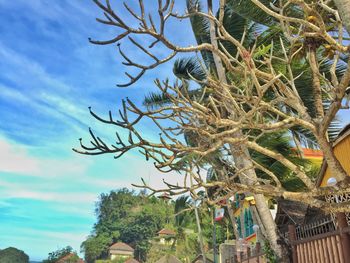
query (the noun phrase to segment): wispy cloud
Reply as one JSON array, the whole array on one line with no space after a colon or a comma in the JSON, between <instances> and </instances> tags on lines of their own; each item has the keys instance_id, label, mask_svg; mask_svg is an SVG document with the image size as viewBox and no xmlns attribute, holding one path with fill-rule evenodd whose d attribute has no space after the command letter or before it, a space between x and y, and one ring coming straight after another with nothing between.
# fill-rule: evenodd
<instances>
[{"instance_id":1,"label":"wispy cloud","mask_svg":"<svg viewBox=\"0 0 350 263\"><path fill-rule=\"evenodd\" d=\"M39 166L39 161L34 158L30 157L24 148L19 146L15 146L10 144L6 141L0 138L0 172L9 172L23 174L36 174L40 171Z\"/></svg>"},{"instance_id":2,"label":"wispy cloud","mask_svg":"<svg viewBox=\"0 0 350 263\"><path fill-rule=\"evenodd\" d=\"M71 147L78 146L78 137L88 138L87 126L91 126L101 137L113 142L115 134L115 128L98 124L89 114L87 107L91 106L97 113L106 114L109 108L116 112L120 105L120 100L127 96L137 102L141 102L146 92L154 89L153 78L171 77L171 62L161 69L150 71L140 83L129 89L116 89L115 84L125 81L124 69L113 45L102 48L88 44L87 38L105 39L116 34L115 28L97 24L94 18L103 15L90 1L30 1L24 0L12 1L0 0L0 30L2 37L0 44L0 177L0 230L1 234L0 247L13 246L23 249L35 259L41 259L56 248L71 245L78 249L80 244L89 233L95 219L93 215L95 203L100 193L123 187L130 187L130 183L139 183L141 176L154 187L163 187L162 178L173 184L184 178L177 174L161 174L150 164L134 152L128 153L123 160L114 160L111 155L91 157L77 155L71 151ZM185 31L181 27L168 30L169 35L180 42L179 32L183 32L187 42L189 33ZM155 138L157 133L145 124L140 127L148 137ZM129 44L123 42L123 48L129 49L136 60L141 60L142 56L134 51ZM165 55L167 51L156 46L157 55ZM176 9L184 10L182 5Z\"/></svg>"},{"instance_id":3,"label":"wispy cloud","mask_svg":"<svg viewBox=\"0 0 350 263\"><path fill-rule=\"evenodd\" d=\"M4 138L0 137L0 172L14 173L19 175L36 176L48 178L56 176L72 175L77 174L84 174L89 165L93 161L86 159L82 159L77 156L73 160L66 159L48 158L30 155L29 150L30 148L24 145L12 142Z\"/></svg>"}]
</instances>

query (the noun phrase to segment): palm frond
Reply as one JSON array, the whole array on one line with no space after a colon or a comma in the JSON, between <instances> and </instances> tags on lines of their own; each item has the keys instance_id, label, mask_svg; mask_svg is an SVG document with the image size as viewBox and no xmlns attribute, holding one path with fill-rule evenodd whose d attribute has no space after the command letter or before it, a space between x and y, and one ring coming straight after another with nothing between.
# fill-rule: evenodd
<instances>
[{"instance_id":1,"label":"palm frond","mask_svg":"<svg viewBox=\"0 0 350 263\"><path fill-rule=\"evenodd\" d=\"M224 9L224 11L223 24L226 31L234 38L238 40L241 40L245 30L248 29L248 21L236 13L232 12L234 11L226 5ZM237 51L237 48L228 41L220 41L221 43L224 47L231 55L235 56ZM217 14L217 18L218 16L220 14ZM247 35L252 35L248 33Z\"/></svg>"},{"instance_id":2,"label":"palm frond","mask_svg":"<svg viewBox=\"0 0 350 263\"><path fill-rule=\"evenodd\" d=\"M204 69L197 57L190 57L188 58L181 58L176 60L173 67L173 72L175 76L181 79L191 80L193 78L199 81L205 80L207 75Z\"/></svg>"},{"instance_id":3,"label":"palm frond","mask_svg":"<svg viewBox=\"0 0 350 263\"><path fill-rule=\"evenodd\" d=\"M143 101L143 105L150 109L154 109L160 107L170 104L171 104L171 101L168 94L167 93L159 92L151 92L147 95L146 95Z\"/></svg>"},{"instance_id":4,"label":"palm frond","mask_svg":"<svg viewBox=\"0 0 350 263\"><path fill-rule=\"evenodd\" d=\"M249 0L228 0L227 5L236 13L248 20L257 22L257 23L269 26L276 24L277 22L273 17L268 15L261 9ZM270 9L270 2L272 1L264 0L260 0L260 2Z\"/></svg>"},{"instance_id":5,"label":"palm frond","mask_svg":"<svg viewBox=\"0 0 350 263\"><path fill-rule=\"evenodd\" d=\"M209 29L210 27L210 23L208 19L202 16L198 15L194 15L190 17L191 26L198 44L206 43L210 43L210 33ZM207 51L201 51L201 54L205 63L208 69L215 72L215 65L212 53ZM202 10L201 0L187 0L186 5L187 3L187 9L189 13L189 14L197 12Z\"/></svg>"}]
</instances>

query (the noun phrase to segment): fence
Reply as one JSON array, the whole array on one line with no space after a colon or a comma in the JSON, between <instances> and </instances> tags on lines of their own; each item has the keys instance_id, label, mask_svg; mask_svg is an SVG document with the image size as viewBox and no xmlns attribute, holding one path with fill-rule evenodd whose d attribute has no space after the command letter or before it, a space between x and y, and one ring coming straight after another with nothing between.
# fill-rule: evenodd
<instances>
[{"instance_id":1,"label":"fence","mask_svg":"<svg viewBox=\"0 0 350 263\"><path fill-rule=\"evenodd\" d=\"M289 242L292 248L293 263L350 263L350 228L347 223L345 215L341 213L337 215L338 230L334 228L334 222L325 220L320 222L316 222L309 225L296 227L292 225L289 226Z\"/></svg>"}]
</instances>

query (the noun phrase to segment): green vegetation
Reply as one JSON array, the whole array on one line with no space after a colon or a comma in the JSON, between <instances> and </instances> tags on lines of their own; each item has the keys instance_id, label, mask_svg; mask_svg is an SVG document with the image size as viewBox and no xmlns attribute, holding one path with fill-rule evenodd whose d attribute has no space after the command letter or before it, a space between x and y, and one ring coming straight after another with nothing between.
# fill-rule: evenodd
<instances>
[{"instance_id":1,"label":"green vegetation","mask_svg":"<svg viewBox=\"0 0 350 263\"><path fill-rule=\"evenodd\" d=\"M47 259L43 260L43 263L56 263L57 261L58 260L70 254L72 254L72 256L68 258L65 262L70 263L74 263L78 262L79 258L76 252L74 252L72 247L71 246L67 246L65 247L49 253Z\"/></svg>"},{"instance_id":2,"label":"green vegetation","mask_svg":"<svg viewBox=\"0 0 350 263\"><path fill-rule=\"evenodd\" d=\"M3 263L28 263L29 261L29 259L28 255L23 252L23 251L13 247L11 247L1 250L0 251L0 262Z\"/></svg>"},{"instance_id":3,"label":"green vegetation","mask_svg":"<svg viewBox=\"0 0 350 263\"><path fill-rule=\"evenodd\" d=\"M87 262L92 262L96 259L106 259L108 255L108 250L109 246L116 242L120 241L128 244L135 249L135 258L145 259L151 244L149 242L155 235L166 223L170 221L170 216L171 206L156 198L147 198L143 193L137 194L126 189L121 189L117 191L112 191L108 194L101 194L99 202L97 203L96 210L97 221L93 228L92 234L83 242L81 247Z\"/></svg>"},{"instance_id":4,"label":"green vegetation","mask_svg":"<svg viewBox=\"0 0 350 263\"><path fill-rule=\"evenodd\" d=\"M95 210L97 219L90 236L82 243L81 248L85 255L85 259L88 263L93 262L97 259L103 262L108 262L108 249L114 242L123 242L132 246L135 250L134 255L135 259L145 262L154 262L162 256L168 254L174 255L181 259L188 261L193 259L200 251L198 240L198 233L196 225L194 213L191 207L193 205L191 199L187 197L180 197L175 201L166 202L156 197L147 197L144 192L137 193L124 188L105 194L101 194ZM206 250L212 246L212 214L213 208L209 211L210 207L203 205L200 209L200 222L203 232ZM222 222L217 224L217 242L219 243L228 238L233 238L232 231L229 220L225 218ZM175 231L175 236L171 237L174 241L166 245L160 243L157 234L163 227Z\"/></svg>"}]
</instances>

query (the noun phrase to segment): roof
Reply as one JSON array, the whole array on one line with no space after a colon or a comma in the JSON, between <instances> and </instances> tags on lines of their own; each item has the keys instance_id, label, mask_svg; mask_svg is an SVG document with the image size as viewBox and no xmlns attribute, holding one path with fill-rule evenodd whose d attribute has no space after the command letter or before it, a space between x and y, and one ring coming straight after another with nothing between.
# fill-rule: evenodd
<instances>
[{"instance_id":1,"label":"roof","mask_svg":"<svg viewBox=\"0 0 350 263\"><path fill-rule=\"evenodd\" d=\"M171 198L168 193L164 192L166 193L161 194L163 195L158 196L158 198L162 199L166 200L164 199L170 200Z\"/></svg>"},{"instance_id":2,"label":"roof","mask_svg":"<svg viewBox=\"0 0 350 263\"><path fill-rule=\"evenodd\" d=\"M62 263L69 262L66 260L68 260L72 257L77 255L73 253L70 253L66 255L59 259L56 263ZM78 263L82 263L86 262L84 260L79 258L77 262Z\"/></svg>"},{"instance_id":3,"label":"roof","mask_svg":"<svg viewBox=\"0 0 350 263\"><path fill-rule=\"evenodd\" d=\"M281 232L286 232L289 224L299 225L308 224L310 219L314 220L318 220L320 218L324 218L325 214L319 209L314 207L310 207L310 206L300 202L282 199L278 201L278 206L275 221L277 225Z\"/></svg>"},{"instance_id":4,"label":"roof","mask_svg":"<svg viewBox=\"0 0 350 263\"><path fill-rule=\"evenodd\" d=\"M172 255L167 255L165 256L164 256L154 263L182 263L179 259Z\"/></svg>"},{"instance_id":5,"label":"roof","mask_svg":"<svg viewBox=\"0 0 350 263\"><path fill-rule=\"evenodd\" d=\"M203 261L203 256L204 255L200 254L193 260L192 259L192 263L202 263ZM206 262L211 263L215 262L214 261L214 255L212 254L206 254Z\"/></svg>"},{"instance_id":6,"label":"roof","mask_svg":"<svg viewBox=\"0 0 350 263\"><path fill-rule=\"evenodd\" d=\"M308 206L306 204L294 201L282 199L278 201L278 205L277 210L275 221L276 221L277 225L283 225L287 222L285 221L290 221L295 225L299 225L303 224L307 210Z\"/></svg>"},{"instance_id":7,"label":"roof","mask_svg":"<svg viewBox=\"0 0 350 263\"><path fill-rule=\"evenodd\" d=\"M337 139L333 142L332 146L334 147L350 135L350 124L349 122L339 133ZM324 176L327 169L327 163L324 159L316 182L316 186L319 187L321 184Z\"/></svg>"},{"instance_id":8,"label":"roof","mask_svg":"<svg viewBox=\"0 0 350 263\"><path fill-rule=\"evenodd\" d=\"M157 234L162 235L174 235L177 233L172 230L163 228L163 229L158 232Z\"/></svg>"},{"instance_id":9,"label":"roof","mask_svg":"<svg viewBox=\"0 0 350 263\"><path fill-rule=\"evenodd\" d=\"M134 249L128 245L122 242L118 242L116 243L111 246L110 247L109 249L119 250L123 251L127 251L134 252Z\"/></svg>"},{"instance_id":10,"label":"roof","mask_svg":"<svg viewBox=\"0 0 350 263\"><path fill-rule=\"evenodd\" d=\"M303 148L303 153L305 158L322 158L323 156L323 152L320 150L315 149Z\"/></svg>"},{"instance_id":11,"label":"roof","mask_svg":"<svg viewBox=\"0 0 350 263\"><path fill-rule=\"evenodd\" d=\"M135 259L131 258L127 260L123 263L138 263L140 262Z\"/></svg>"}]
</instances>

